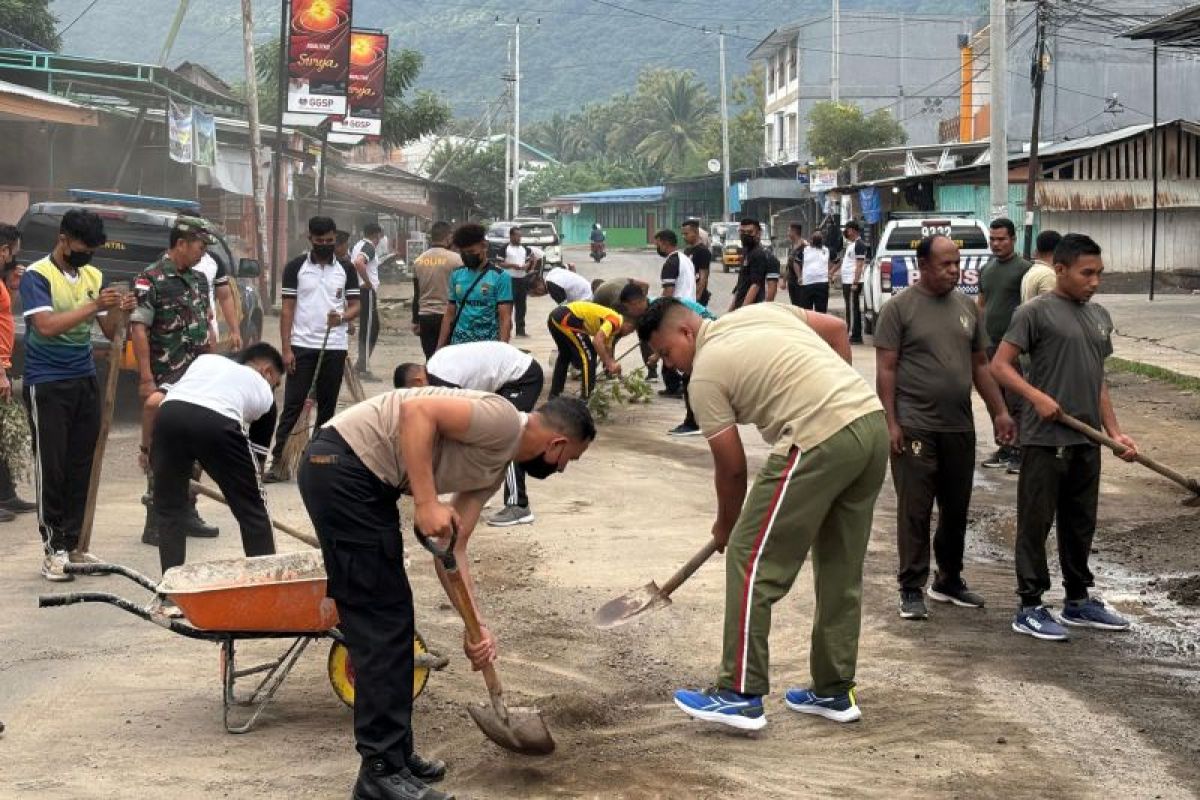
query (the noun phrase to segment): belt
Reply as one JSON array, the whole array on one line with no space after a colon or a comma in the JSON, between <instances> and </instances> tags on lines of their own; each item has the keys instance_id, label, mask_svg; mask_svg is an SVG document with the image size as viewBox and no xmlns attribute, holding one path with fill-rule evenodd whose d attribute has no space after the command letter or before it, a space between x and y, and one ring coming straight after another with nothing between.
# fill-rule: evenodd
<instances>
[{"instance_id":1,"label":"belt","mask_svg":"<svg viewBox=\"0 0 1200 800\"><path fill-rule=\"evenodd\" d=\"M313 441L324 441L348 451L352 452L352 449L343 437L338 433L336 429L330 426L324 426L317 431L313 437Z\"/></svg>"}]
</instances>

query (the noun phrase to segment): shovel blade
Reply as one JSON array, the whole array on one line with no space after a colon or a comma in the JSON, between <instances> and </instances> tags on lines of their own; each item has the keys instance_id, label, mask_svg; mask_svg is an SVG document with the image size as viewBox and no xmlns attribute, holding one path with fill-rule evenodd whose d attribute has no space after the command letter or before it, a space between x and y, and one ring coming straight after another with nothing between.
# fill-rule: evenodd
<instances>
[{"instance_id":1,"label":"shovel blade","mask_svg":"<svg viewBox=\"0 0 1200 800\"><path fill-rule=\"evenodd\" d=\"M514 707L507 709L508 716L507 720L501 718L492 705L478 704L470 704L467 708L471 717L486 737L502 748L519 754L532 756L549 755L555 750L555 742L540 712L535 708Z\"/></svg>"},{"instance_id":2,"label":"shovel blade","mask_svg":"<svg viewBox=\"0 0 1200 800\"><path fill-rule=\"evenodd\" d=\"M671 604L670 598L663 595L656 582L652 581L644 586L606 603L596 611L593 620L596 626L603 629L615 627L626 623L641 614Z\"/></svg>"}]
</instances>

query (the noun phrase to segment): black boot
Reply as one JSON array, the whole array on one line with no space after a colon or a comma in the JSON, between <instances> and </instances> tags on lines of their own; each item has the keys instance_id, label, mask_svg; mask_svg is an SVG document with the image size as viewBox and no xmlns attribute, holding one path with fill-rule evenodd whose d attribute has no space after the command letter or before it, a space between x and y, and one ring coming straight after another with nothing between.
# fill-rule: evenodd
<instances>
[{"instance_id":1,"label":"black boot","mask_svg":"<svg viewBox=\"0 0 1200 800\"><path fill-rule=\"evenodd\" d=\"M152 506L147 505L147 510L144 528L141 540L143 544L157 547L159 544L159 534L157 522L157 516L154 511Z\"/></svg>"},{"instance_id":2,"label":"black boot","mask_svg":"<svg viewBox=\"0 0 1200 800\"><path fill-rule=\"evenodd\" d=\"M201 518L195 504L195 498L192 498L191 505L187 514L184 519L184 526L186 535L195 538L216 538L219 534L219 529L217 526L209 525Z\"/></svg>"},{"instance_id":3,"label":"black boot","mask_svg":"<svg viewBox=\"0 0 1200 800\"><path fill-rule=\"evenodd\" d=\"M408 769L393 770L383 758L376 758L364 762L359 772L352 796L352 800L454 800L454 796L443 793L430 787L412 775Z\"/></svg>"},{"instance_id":4,"label":"black boot","mask_svg":"<svg viewBox=\"0 0 1200 800\"><path fill-rule=\"evenodd\" d=\"M37 507L35 503L20 499L15 493L6 499L0 499L0 510L6 511L15 514L29 513L35 511Z\"/></svg>"},{"instance_id":5,"label":"black boot","mask_svg":"<svg viewBox=\"0 0 1200 800\"><path fill-rule=\"evenodd\" d=\"M427 759L414 751L407 759L407 767L415 777L426 783L435 783L442 780L446 773L446 763L439 759Z\"/></svg>"}]
</instances>

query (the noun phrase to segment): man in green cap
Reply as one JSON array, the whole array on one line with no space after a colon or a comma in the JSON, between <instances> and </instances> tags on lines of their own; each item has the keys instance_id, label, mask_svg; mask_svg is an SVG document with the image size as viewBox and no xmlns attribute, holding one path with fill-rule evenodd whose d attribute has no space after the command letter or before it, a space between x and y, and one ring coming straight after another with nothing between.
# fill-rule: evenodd
<instances>
[{"instance_id":1,"label":"man in green cap","mask_svg":"<svg viewBox=\"0 0 1200 800\"><path fill-rule=\"evenodd\" d=\"M181 218L171 228L167 253L137 277L134 284L137 306L130 318L131 339L139 371L139 396L143 401L158 389L179 379L195 358L209 350L209 325L211 314L208 283L204 274L194 268L201 260L212 237L201 221ZM218 528L208 525L199 517L193 496L185 524L187 535L210 538L218 535ZM158 534L150 486L143 500L147 507L147 516L142 539L143 543L158 546Z\"/></svg>"}]
</instances>

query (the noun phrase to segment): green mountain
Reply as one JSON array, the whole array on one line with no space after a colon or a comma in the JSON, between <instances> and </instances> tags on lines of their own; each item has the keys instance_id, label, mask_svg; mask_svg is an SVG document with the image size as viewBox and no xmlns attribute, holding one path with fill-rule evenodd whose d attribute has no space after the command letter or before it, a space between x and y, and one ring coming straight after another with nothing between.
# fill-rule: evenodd
<instances>
[{"instance_id":1,"label":"green mountain","mask_svg":"<svg viewBox=\"0 0 1200 800\"><path fill-rule=\"evenodd\" d=\"M423 52L427 62L419 85L440 92L462 118L478 117L504 90L511 28L496 23L521 21L522 112L530 120L576 110L582 105L632 88L637 73L645 66L693 69L715 91L718 81L718 37L700 30L723 27L727 33L727 61L730 80L750 69L746 54L773 29L800 20L829 15L829 0L745 0L739 3L708 0L501 0L356 0L353 15L357 26L384 29L395 45ZM112 59L157 63L176 7L176 0L54 0L50 6L65 30L63 52ZM233 83L243 78L240 3L235 0L193 0L168 62L172 66L184 61L200 62ZM985 0L842 0L843 31L853 30L855 10L962 15L986 11ZM255 0L257 39L277 37L280 2Z\"/></svg>"}]
</instances>

